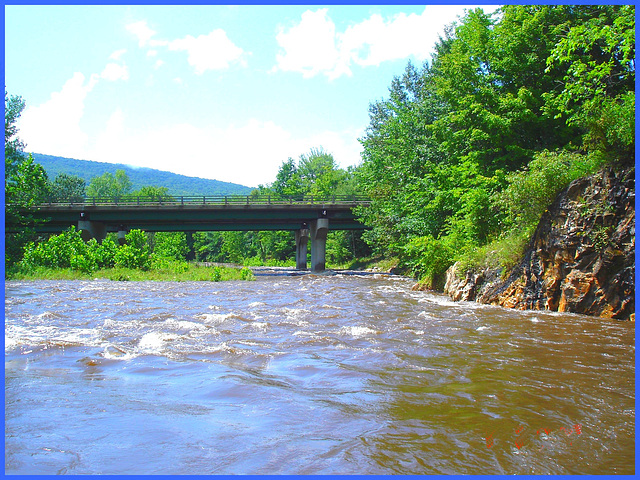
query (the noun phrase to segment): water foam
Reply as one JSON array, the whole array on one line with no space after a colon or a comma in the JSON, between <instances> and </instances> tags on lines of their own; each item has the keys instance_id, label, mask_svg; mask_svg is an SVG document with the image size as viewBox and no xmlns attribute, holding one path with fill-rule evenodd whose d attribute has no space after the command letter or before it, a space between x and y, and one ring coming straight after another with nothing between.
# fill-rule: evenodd
<instances>
[{"instance_id":1,"label":"water foam","mask_svg":"<svg viewBox=\"0 0 640 480\"><path fill-rule=\"evenodd\" d=\"M348 326L340 328L340 333L347 334L356 337L361 337L373 334L377 334L378 332L368 327L364 326Z\"/></svg>"},{"instance_id":2,"label":"water foam","mask_svg":"<svg viewBox=\"0 0 640 480\"><path fill-rule=\"evenodd\" d=\"M150 332L143 335L138 344L138 348L141 352L154 354L159 353L164 349L165 343L173 340L177 337L175 335L164 332Z\"/></svg>"}]
</instances>

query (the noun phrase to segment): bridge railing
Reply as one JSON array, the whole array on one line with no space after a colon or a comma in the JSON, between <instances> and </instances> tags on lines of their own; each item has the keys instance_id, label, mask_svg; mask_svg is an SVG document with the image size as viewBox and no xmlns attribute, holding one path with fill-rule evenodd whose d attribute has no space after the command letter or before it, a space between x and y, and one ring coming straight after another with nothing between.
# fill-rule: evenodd
<instances>
[{"instance_id":1,"label":"bridge railing","mask_svg":"<svg viewBox=\"0 0 640 480\"><path fill-rule=\"evenodd\" d=\"M40 204L39 207L78 206L154 206L161 205L174 206L219 205L323 205L332 204L339 205L367 205L370 201L368 197L361 195L295 195L291 196L279 195L223 195L201 196L171 196L167 195L155 196L140 196L128 195L117 197L93 197L61 199L50 199Z\"/></svg>"}]
</instances>

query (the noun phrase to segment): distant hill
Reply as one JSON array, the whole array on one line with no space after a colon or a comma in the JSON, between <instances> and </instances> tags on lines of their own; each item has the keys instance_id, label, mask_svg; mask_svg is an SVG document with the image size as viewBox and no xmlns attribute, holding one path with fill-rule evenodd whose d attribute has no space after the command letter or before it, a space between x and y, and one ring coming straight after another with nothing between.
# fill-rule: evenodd
<instances>
[{"instance_id":1,"label":"distant hill","mask_svg":"<svg viewBox=\"0 0 640 480\"><path fill-rule=\"evenodd\" d=\"M114 174L116 170L120 169L125 171L131 181L133 190L137 190L144 186L150 186L167 187L170 195L249 195L253 189L249 187L233 183L187 176L149 168L133 167L122 164L113 164L101 162L73 159L42 154L32 153L34 161L43 166L50 180L54 179L59 173L64 173L77 176L84 179L88 185L93 177L100 176L107 172Z\"/></svg>"}]
</instances>

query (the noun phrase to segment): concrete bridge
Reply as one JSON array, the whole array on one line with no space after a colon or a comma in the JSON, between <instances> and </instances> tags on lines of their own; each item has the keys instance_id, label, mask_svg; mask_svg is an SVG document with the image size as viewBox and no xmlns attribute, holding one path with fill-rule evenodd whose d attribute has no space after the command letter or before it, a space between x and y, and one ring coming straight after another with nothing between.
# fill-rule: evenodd
<instances>
[{"instance_id":1,"label":"concrete bridge","mask_svg":"<svg viewBox=\"0 0 640 480\"><path fill-rule=\"evenodd\" d=\"M287 230L295 232L296 250L296 265L298 269L306 269L308 244L311 240L311 270L324 271L326 260L326 238L329 228L336 230L360 230L366 227L357 220L352 211L353 207L369 205L369 200L361 196L305 196L291 197L264 195L235 196L180 196L144 197L130 196L118 198L87 198L80 201L54 202L42 203L29 211L39 221L34 228L38 233L58 233L75 224L86 240L93 237L102 242L108 232L117 232L120 241L129 229L139 229L150 232L169 231L193 232L200 231L238 231ZM12 225L6 225L6 231L11 232Z\"/></svg>"}]
</instances>

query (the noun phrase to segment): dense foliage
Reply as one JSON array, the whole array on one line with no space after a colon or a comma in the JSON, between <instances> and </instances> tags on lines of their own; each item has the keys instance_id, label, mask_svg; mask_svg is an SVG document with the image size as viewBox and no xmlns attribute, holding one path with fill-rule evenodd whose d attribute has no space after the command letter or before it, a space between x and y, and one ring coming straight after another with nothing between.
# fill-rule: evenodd
<instances>
[{"instance_id":1,"label":"dense foliage","mask_svg":"<svg viewBox=\"0 0 640 480\"><path fill-rule=\"evenodd\" d=\"M489 16L480 9L469 11L459 24L451 27L439 42L432 60L419 69L409 63L403 75L392 80L388 98L370 105L370 123L363 140L363 162L357 173L361 187L373 198L373 206L359 212L371 229L365 239L382 254L399 256L409 271L435 286L442 283L444 271L456 260L472 258L479 249L495 241L496 246L522 248L522 238L528 234L557 193L575 178L593 172L605 162L634 165L635 8L631 6L510 5ZM508 251L504 263L515 257Z\"/></svg>"},{"instance_id":2,"label":"dense foliage","mask_svg":"<svg viewBox=\"0 0 640 480\"><path fill-rule=\"evenodd\" d=\"M48 191L48 181L46 173L40 165L34 162L31 155L25 157L24 150L24 144L18 136L17 122L26 106L24 100L18 96L9 96L5 91L5 222L19 225L20 233L5 233L5 268L13 264L21 255L22 249L26 243L34 237L33 229L34 221L33 217L23 212L25 209L41 201L46 195Z\"/></svg>"},{"instance_id":3,"label":"dense foliage","mask_svg":"<svg viewBox=\"0 0 640 480\"><path fill-rule=\"evenodd\" d=\"M111 234L100 243L93 239L85 242L74 226L60 234L51 236L47 241L31 242L26 246L23 258L11 274L16 278L44 277L49 276L56 278L80 278L84 274L104 276L113 280L146 279L200 280L217 281L230 279L249 280L255 278L249 269L215 268L198 268L185 262L186 245L184 233L176 233L156 234L155 247L152 251L147 233L137 230L132 230L125 235L125 245L119 245Z\"/></svg>"}]
</instances>

